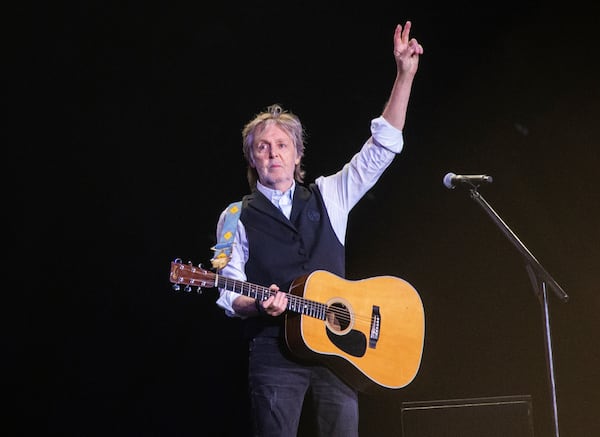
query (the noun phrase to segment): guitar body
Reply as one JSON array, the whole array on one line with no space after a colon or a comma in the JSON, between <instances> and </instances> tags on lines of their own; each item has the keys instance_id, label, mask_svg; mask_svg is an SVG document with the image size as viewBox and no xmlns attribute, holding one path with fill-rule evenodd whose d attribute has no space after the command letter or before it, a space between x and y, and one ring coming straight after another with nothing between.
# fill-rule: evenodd
<instances>
[{"instance_id":1,"label":"guitar body","mask_svg":"<svg viewBox=\"0 0 600 437\"><path fill-rule=\"evenodd\" d=\"M394 276L384 276L354 281L346 280L326 271L316 271L294 281L289 293L308 300L324 303L328 309L325 320L298 313L287 312L285 332L287 345L291 352L300 358L323 363L353 387L362 392L381 392L381 390L402 388L411 382L418 372L423 352L425 325L424 310L419 294L408 282Z\"/></svg>"}]
</instances>

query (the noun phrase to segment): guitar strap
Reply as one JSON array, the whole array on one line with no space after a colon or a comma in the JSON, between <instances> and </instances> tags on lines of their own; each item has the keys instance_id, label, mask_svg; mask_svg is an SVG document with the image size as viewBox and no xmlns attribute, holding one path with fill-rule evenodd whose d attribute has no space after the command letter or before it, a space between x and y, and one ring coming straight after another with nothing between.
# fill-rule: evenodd
<instances>
[{"instance_id":1,"label":"guitar strap","mask_svg":"<svg viewBox=\"0 0 600 437\"><path fill-rule=\"evenodd\" d=\"M242 208L242 201L238 201L230 204L227 208L223 226L218 243L210 249L215 252L211 261L213 268L220 269L224 268L230 260L235 232Z\"/></svg>"}]
</instances>

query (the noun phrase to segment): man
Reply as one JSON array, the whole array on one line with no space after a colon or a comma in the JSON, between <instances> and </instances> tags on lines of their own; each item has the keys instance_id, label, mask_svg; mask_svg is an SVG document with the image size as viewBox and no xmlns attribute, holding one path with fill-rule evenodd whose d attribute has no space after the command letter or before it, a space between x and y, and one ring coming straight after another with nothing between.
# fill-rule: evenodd
<instances>
[{"instance_id":1,"label":"man","mask_svg":"<svg viewBox=\"0 0 600 437\"><path fill-rule=\"evenodd\" d=\"M245 295L222 289L217 304L223 308L228 316L242 318L249 343L249 389L254 436L293 436L297 433L305 395L311 396L319 435L330 437L350 437L358 435L358 397L356 391L325 366L299 361L287 351L283 335L283 324L288 302L287 291L294 279L316 270L325 270L341 277L345 277L345 255L344 246L348 215L351 209L376 182L403 147L403 130L412 85L423 49L416 39L410 39L411 21L395 28L393 53L398 70L390 95L381 115L371 121L371 135L358 153L336 174L317 178L314 183L304 185L302 162L304 151L304 129L298 117L277 105L272 105L249 122L242 131L244 154L248 164L248 179L252 193L243 198L237 221L232 221L230 208L225 209L218 220L217 233L220 243L215 249L213 264L222 276L270 288L272 292L266 300L257 300ZM230 245L222 244L226 232ZM226 223L234 228L227 232Z\"/></svg>"}]
</instances>

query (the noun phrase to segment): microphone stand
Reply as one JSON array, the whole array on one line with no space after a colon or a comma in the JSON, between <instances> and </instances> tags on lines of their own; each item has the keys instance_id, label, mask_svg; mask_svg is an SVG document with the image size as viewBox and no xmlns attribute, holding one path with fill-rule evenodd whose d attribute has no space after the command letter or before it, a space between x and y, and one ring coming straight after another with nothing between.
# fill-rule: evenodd
<instances>
[{"instance_id":1,"label":"microphone stand","mask_svg":"<svg viewBox=\"0 0 600 437\"><path fill-rule=\"evenodd\" d=\"M550 326L550 320L547 288L550 287L562 302L567 302L569 298L565 292L499 216L485 199L481 195L477 190L477 186L473 186L470 190L470 197L481 206L519 251L526 261L526 269L533 287L535 293L542 307L544 330L545 351L552 405L552 414L554 430L554 436L559 437L558 414L552 345Z\"/></svg>"}]
</instances>

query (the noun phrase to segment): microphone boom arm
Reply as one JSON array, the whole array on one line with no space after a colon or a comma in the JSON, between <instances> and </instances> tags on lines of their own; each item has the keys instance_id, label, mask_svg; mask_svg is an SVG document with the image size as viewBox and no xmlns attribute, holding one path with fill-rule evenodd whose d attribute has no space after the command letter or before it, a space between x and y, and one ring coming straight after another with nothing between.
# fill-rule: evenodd
<instances>
[{"instance_id":1,"label":"microphone boom arm","mask_svg":"<svg viewBox=\"0 0 600 437\"><path fill-rule=\"evenodd\" d=\"M554 292L561 301L567 302L569 298L567 294L551 275L547 271L501 218L491 206L475 188L470 189L470 197L478 203L498 226L526 260L530 266L534 269L538 276L550 285Z\"/></svg>"}]
</instances>

